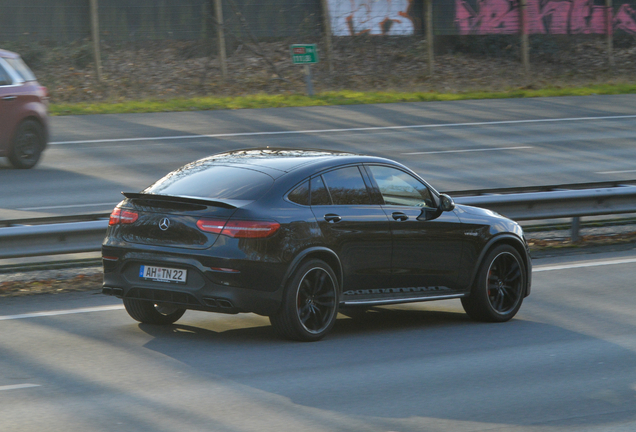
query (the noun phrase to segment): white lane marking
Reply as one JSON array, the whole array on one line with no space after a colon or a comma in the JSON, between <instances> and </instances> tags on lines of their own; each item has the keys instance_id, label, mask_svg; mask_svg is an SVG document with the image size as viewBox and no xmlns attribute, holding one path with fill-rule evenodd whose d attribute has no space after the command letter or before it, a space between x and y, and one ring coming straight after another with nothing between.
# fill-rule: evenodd
<instances>
[{"instance_id":1,"label":"white lane marking","mask_svg":"<svg viewBox=\"0 0 636 432\"><path fill-rule=\"evenodd\" d=\"M407 155L418 155L431 154L454 153L479 152L491 151L510 150L530 149L534 147L531 146L522 146L518 147L493 148L473 149L455 150L437 151L417 152L403 153L400 154Z\"/></svg>"},{"instance_id":2,"label":"white lane marking","mask_svg":"<svg viewBox=\"0 0 636 432\"><path fill-rule=\"evenodd\" d=\"M533 267L533 273L539 272L560 270L569 269L591 267L613 265L621 264L636 263L636 258L630 258L626 259L617 259L611 260L593 261L574 263L567 264L547 265L542 265Z\"/></svg>"},{"instance_id":3,"label":"white lane marking","mask_svg":"<svg viewBox=\"0 0 636 432\"><path fill-rule=\"evenodd\" d=\"M0 386L0 391L4 391L20 389L36 387L40 387L40 385L34 384L30 384L26 383L28 384L20 384L12 385Z\"/></svg>"},{"instance_id":4,"label":"white lane marking","mask_svg":"<svg viewBox=\"0 0 636 432\"><path fill-rule=\"evenodd\" d=\"M19 208L16 210L27 211L39 210L56 209L68 208L85 207L93 207L110 206L114 206L118 203L96 203L94 204L82 204L74 205L52 206L33 207L25 208Z\"/></svg>"},{"instance_id":5,"label":"white lane marking","mask_svg":"<svg viewBox=\"0 0 636 432\"><path fill-rule=\"evenodd\" d=\"M124 305L112 305L108 306L91 307L65 310L48 311L31 313L14 315L8 315L0 316L0 321L7 320L13 320L20 319L63 315L83 313L87 313L107 311L118 310L124 309Z\"/></svg>"},{"instance_id":6,"label":"white lane marking","mask_svg":"<svg viewBox=\"0 0 636 432\"><path fill-rule=\"evenodd\" d=\"M205 138L218 138L248 136L260 136L294 134L306 134L348 132L391 130L432 128L457 127L495 125L536 123L578 121L608 120L617 119L625 119L636 118L636 115L621 115L619 116L585 117L552 119L540 119L478 122L416 125L373 127L348 128L336 129L300 130L293 131L251 132L214 134L150 137L86 140L68 141L52 142L48 145L89 144L93 143L126 142L164 140L196 139Z\"/></svg>"},{"instance_id":7,"label":"white lane marking","mask_svg":"<svg viewBox=\"0 0 636 432\"><path fill-rule=\"evenodd\" d=\"M635 170L628 170L614 171L610 171L596 172L596 174L615 174L628 173L632 173L636 172L636 168Z\"/></svg>"}]
</instances>

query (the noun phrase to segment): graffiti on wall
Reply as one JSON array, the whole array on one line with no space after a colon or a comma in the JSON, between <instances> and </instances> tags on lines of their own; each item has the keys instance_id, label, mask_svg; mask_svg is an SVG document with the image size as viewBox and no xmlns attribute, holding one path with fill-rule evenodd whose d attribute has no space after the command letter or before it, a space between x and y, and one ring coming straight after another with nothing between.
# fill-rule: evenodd
<instances>
[{"instance_id":1,"label":"graffiti on wall","mask_svg":"<svg viewBox=\"0 0 636 432\"><path fill-rule=\"evenodd\" d=\"M527 31L531 34L606 34L607 10L604 6L595 5L593 0L527 0ZM465 0L456 0L455 22L460 34L514 34L519 32L521 27L518 1L504 0L477 0L476 3ZM628 4L623 4L614 14L611 21L613 29L619 29L636 35L636 12ZM473 8L470 3L474 4Z\"/></svg>"},{"instance_id":2,"label":"graffiti on wall","mask_svg":"<svg viewBox=\"0 0 636 432\"><path fill-rule=\"evenodd\" d=\"M329 7L331 15L332 33L337 36L349 36L365 34L376 35L409 35L414 33L414 22L410 16L413 0L329 0Z\"/></svg>"},{"instance_id":3,"label":"graffiti on wall","mask_svg":"<svg viewBox=\"0 0 636 432\"><path fill-rule=\"evenodd\" d=\"M622 30L628 33L632 34L636 34L636 12L630 5L624 4L619 8L618 12L614 15L613 20L614 30Z\"/></svg>"}]
</instances>

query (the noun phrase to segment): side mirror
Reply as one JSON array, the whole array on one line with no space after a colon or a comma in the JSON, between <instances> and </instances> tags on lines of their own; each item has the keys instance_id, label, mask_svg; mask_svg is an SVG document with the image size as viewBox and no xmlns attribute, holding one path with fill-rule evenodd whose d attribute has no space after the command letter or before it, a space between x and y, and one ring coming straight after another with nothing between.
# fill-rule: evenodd
<instances>
[{"instance_id":1,"label":"side mirror","mask_svg":"<svg viewBox=\"0 0 636 432\"><path fill-rule=\"evenodd\" d=\"M444 194L440 194L440 202L439 207L435 208L426 207L422 209L421 215L416 218L419 220L432 220L438 218L444 212L451 211L455 209L455 204L452 198L448 195Z\"/></svg>"},{"instance_id":2,"label":"side mirror","mask_svg":"<svg viewBox=\"0 0 636 432\"><path fill-rule=\"evenodd\" d=\"M445 194L440 194L440 204L439 209L444 212L453 211L455 208L455 204L453 200L449 195Z\"/></svg>"}]
</instances>

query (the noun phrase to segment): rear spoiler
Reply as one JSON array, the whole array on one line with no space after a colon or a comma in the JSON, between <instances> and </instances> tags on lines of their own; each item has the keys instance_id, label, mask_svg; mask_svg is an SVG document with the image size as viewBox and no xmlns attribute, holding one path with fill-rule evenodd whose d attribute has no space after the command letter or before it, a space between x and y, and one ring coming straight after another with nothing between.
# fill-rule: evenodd
<instances>
[{"instance_id":1,"label":"rear spoiler","mask_svg":"<svg viewBox=\"0 0 636 432\"><path fill-rule=\"evenodd\" d=\"M252 202L249 200L218 200L184 196L175 196L154 194L127 192L121 192L125 197L131 199L149 200L169 202L182 203L197 204L220 207L231 209L242 207Z\"/></svg>"}]
</instances>

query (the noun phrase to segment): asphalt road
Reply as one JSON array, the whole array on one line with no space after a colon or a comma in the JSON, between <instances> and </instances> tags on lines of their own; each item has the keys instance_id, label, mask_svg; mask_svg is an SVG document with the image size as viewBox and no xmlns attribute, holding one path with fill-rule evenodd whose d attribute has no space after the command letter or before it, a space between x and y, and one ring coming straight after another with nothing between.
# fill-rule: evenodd
<instances>
[{"instance_id":1,"label":"asphalt road","mask_svg":"<svg viewBox=\"0 0 636 432\"><path fill-rule=\"evenodd\" d=\"M337 149L391 157L409 165L441 191L602 181L636 178L636 95L602 96L422 103L171 113L56 117L51 119L52 141L39 167L28 171L13 170L4 161L0 168L0 220L110 211L121 198L120 192L141 190L168 172L190 161L229 149L263 146Z\"/></svg>"},{"instance_id":2,"label":"asphalt road","mask_svg":"<svg viewBox=\"0 0 636 432\"><path fill-rule=\"evenodd\" d=\"M636 300L636 249L608 254L580 255L535 261L534 288L515 320L502 324L482 324L469 321L458 300L379 308L361 317L340 316L332 333L319 343L295 343L277 339L265 318L249 314L232 316L189 311L175 326L157 327L135 323L121 308L119 300L93 293L50 295L5 299L0 304L0 430L14 432L161 431L372 431L607 432L636 430Z\"/></svg>"}]
</instances>

